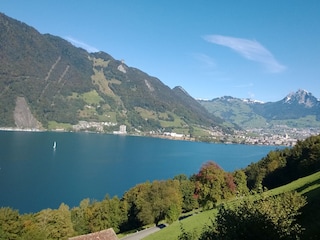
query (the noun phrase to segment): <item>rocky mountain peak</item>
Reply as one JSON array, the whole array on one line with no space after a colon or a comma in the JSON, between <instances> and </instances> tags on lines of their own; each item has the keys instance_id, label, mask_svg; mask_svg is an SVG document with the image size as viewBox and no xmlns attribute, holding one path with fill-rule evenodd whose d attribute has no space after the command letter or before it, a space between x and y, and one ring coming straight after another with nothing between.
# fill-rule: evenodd
<instances>
[{"instance_id":1,"label":"rocky mountain peak","mask_svg":"<svg viewBox=\"0 0 320 240\"><path fill-rule=\"evenodd\" d=\"M312 95L313 94L305 90L299 89L297 92L293 92L287 95L283 100L284 103L289 104L294 104L305 105L305 107L310 108L314 106L318 103L318 99Z\"/></svg>"}]
</instances>

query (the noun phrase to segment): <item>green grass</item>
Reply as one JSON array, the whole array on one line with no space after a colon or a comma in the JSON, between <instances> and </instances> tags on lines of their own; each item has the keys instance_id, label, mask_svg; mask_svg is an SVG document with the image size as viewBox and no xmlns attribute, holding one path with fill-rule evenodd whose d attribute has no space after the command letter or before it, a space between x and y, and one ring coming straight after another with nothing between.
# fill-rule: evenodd
<instances>
[{"instance_id":1,"label":"green grass","mask_svg":"<svg viewBox=\"0 0 320 240\"><path fill-rule=\"evenodd\" d=\"M104 101L103 100L95 90L92 90L92 91L84 93L82 95L83 100L87 103L93 105L95 104L98 105L100 101Z\"/></svg>"},{"instance_id":2,"label":"green grass","mask_svg":"<svg viewBox=\"0 0 320 240\"><path fill-rule=\"evenodd\" d=\"M200 127L194 127L194 129L193 136L198 137L210 136L209 132L208 134L208 131L205 130Z\"/></svg>"},{"instance_id":3,"label":"green grass","mask_svg":"<svg viewBox=\"0 0 320 240\"><path fill-rule=\"evenodd\" d=\"M296 180L286 185L264 192L265 195L270 196L277 195L286 192L295 191L307 197L308 204L301 210L302 214L297 221L306 229L302 239L320 239L320 171L311 175ZM180 221L175 222L169 226L143 239L146 240L176 240L181 233L181 223L186 232L195 232L199 235L205 226L211 223L211 219L214 219L217 213L217 209L212 209L214 210L206 211L192 215ZM260 198L262 195L252 195L248 197ZM240 200L235 199L229 203L235 203Z\"/></svg>"},{"instance_id":4,"label":"green grass","mask_svg":"<svg viewBox=\"0 0 320 240\"><path fill-rule=\"evenodd\" d=\"M172 114L174 117L174 121L171 121L159 120L162 127L168 128L169 127L173 127L173 128L182 126L183 124L184 126L184 121L179 117L176 115Z\"/></svg>"},{"instance_id":5,"label":"green grass","mask_svg":"<svg viewBox=\"0 0 320 240\"><path fill-rule=\"evenodd\" d=\"M112 122L114 123L117 122L116 118L116 114L118 113L114 112L104 111L104 114L102 115L98 115L99 121Z\"/></svg>"},{"instance_id":6,"label":"green grass","mask_svg":"<svg viewBox=\"0 0 320 240\"><path fill-rule=\"evenodd\" d=\"M178 237L181 233L181 225L185 230L189 231L196 232L199 236L202 231L205 225L210 225L212 220L211 219L215 217L217 213L217 209L213 209L213 210L206 211L198 213L193 213L193 215L188 217L187 215L184 219L175 222L169 226L143 239L148 240L164 240L177 239Z\"/></svg>"},{"instance_id":7,"label":"green grass","mask_svg":"<svg viewBox=\"0 0 320 240\"><path fill-rule=\"evenodd\" d=\"M185 125L185 123L180 117L175 114L171 112L167 112L161 113L145 109L140 107L136 107L135 110L139 113L142 118L146 119L150 119L159 120L160 123L162 127L166 128L170 127L173 128L181 128L181 126ZM174 117L174 121L170 121L162 120L163 119L167 119L169 114L173 116Z\"/></svg>"},{"instance_id":8,"label":"green grass","mask_svg":"<svg viewBox=\"0 0 320 240\"><path fill-rule=\"evenodd\" d=\"M61 130L59 129L68 130L72 130L72 125L67 123L59 123L55 121L49 121L48 124L48 129L51 130Z\"/></svg>"},{"instance_id":9,"label":"green grass","mask_svg":"<svg viewBox=\"0 0 320 240\"><path fill-rule=\"evenodd\" d=\"M74 93L68 98L75 99L82 99L89 105L97 105L103 100L100 96L96 91L97 90L92 90L92 91L81 94Z\"/></svg>"},{"instance_id":10,"label":"green grass","mask_svg":"<svg viewBox=\"0 0 320 240\"><path fill-rule=\"evenodd\" d=\"M286 185L267 191L266 193L271 195L275 195L291 191L296 191L300 193L301 194L306 194L311 191L320 187L320 171L313 174L296 180Z\"/></svg>"},{"instance_id":11,"label":"green grass","mask_svg":"<svg viewBox=\"0 0 320 240\"><path fill-rule=\"evenodd\" d=\"M280 120L273 120L272 119L271 124L278 125L287 125L290 127L308 128L312 127L316 128L320 127L320 123L318 120L317 122L316 116L312 115L309 115L298 119Z\"/></svg>"}]
</instances>

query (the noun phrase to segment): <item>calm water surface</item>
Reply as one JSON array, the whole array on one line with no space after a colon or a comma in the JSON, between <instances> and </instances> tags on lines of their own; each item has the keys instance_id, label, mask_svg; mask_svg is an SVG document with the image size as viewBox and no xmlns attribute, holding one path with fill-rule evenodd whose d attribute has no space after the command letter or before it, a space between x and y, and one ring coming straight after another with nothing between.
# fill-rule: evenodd
<instances>
[{"instance_id":1,"label":"calm water surface","mask_svg":"<svg viewBox=\"0 0 320 240\"><path fill-rule=\"evenodd\" d=\"M121 197L126 190L141 182L172 178L176 175L183 173L189 176L194 173L198 172L202 164L209 160L217 162L224 170L229 171L244 167L251 163L259 160L271 150L277 147L267 146L233 145L215 144L181 141L176 141L153 138L97 134L79 133L31 132L12 132L0 131L0 206L8 206L18 210L22 213L39 211L46 208L58 208L62 201L71 207L78 206L82 199L87 198L101 200L108 194L112 196L116 195ZM57 141L57 149L53 149L53 141Z\"/></svg>"}]
</instances>

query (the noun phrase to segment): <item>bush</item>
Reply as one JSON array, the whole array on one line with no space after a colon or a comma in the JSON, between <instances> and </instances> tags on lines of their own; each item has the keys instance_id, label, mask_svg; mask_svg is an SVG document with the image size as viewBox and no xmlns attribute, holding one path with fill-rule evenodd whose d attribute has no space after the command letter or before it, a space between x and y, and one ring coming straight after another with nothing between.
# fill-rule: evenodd
<instances>
[{"instance_id":1,"label":"bush","mask_svg":"<svg viewBox=\"0 0 320 240\"><path fill-rule=\"evenodd\" d=\"M300 225L296 223L295 217L300 214L298 210L306 204L305 198L295 192L291 193L285 193L279 196L266 198L255 201L253 200L247 200L236 206L228 206L222 205L219 211L217 218L212 227L210 227L203 232L200 238L201 240L222 239L230 239L234 240L239 239L298 239L302 232L302 229Z\"/></svg>"}]
</instances>

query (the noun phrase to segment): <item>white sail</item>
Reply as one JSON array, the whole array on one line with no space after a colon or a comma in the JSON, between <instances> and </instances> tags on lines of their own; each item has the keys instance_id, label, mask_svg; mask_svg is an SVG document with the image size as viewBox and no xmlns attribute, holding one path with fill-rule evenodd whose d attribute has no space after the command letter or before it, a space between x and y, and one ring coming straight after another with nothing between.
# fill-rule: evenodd
<instances>
[{"instance_id":1,"label":"white sail","mask_svg":"<svg viewBox=\"0 0 320 240\"><path fill-rule=\"evenodd\" d=\"M53 149L56 149L57 145L55 140L53 144Z\"/></svg>"}]
</instances>

